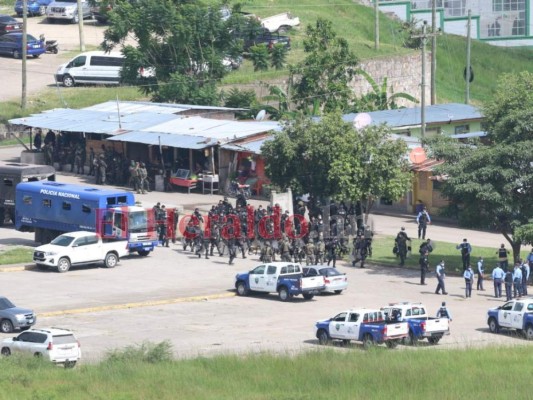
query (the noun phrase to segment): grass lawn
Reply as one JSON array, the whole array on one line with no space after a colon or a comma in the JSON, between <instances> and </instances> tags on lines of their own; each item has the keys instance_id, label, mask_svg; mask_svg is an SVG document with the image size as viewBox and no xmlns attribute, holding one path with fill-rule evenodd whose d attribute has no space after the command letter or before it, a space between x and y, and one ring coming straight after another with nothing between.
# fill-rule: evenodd
<instances>
[{"instance_id":1,"label":"grass lawn","mask_svg":"<svg viewBox=\"0 0 533 400\"><path fill-rule=\"evenodd\" d=\"M28 263L32 261L33 253L33 248L25 247L10 247L6 249L0 250L0 265L4 265L24 263Z\"/></svg>"},{"instance_id":2,"label":"grass lawn","mask_svg":"<svg viewBox=\"0 0 533 400\"><path fill-rule=\"evenodd\" d=\"M462 262L460 251L455 248L458 243L450 243L446 242L432 241L434 245L434 251L429 255L430 266L430 270L433 271L442 258L445 262L447 273L463 273ZM391 236L376 236L373 242L373 256L367 260L370 262L379 265L398 266L400 260L392 252L395 237ZM498 261L496 252L497 248L476 247L474 245L471 257L471 264L475 272L477 271L477 262L479 255L484 258L485 271L488 275L495 266ZM423 240L413 239L411 244L412 250L412 254L406 260L406 268L412 268L419 269L419 247ZM523 250L521 254L523 259L529 254L527 250ZM509 257L512 266L512 252ZM505 242L502 236L502 243L506 243ZM505 246L510 249L509 245Z\"/></svg>"},{"instance_id":3,"label":"grass lawn","mask_svg":"<svg viewBox=\"0 0 533 400\"><path fill-rule=\"evenodd\" d=\"M322 348L293 356L266 354L242 356L232 355L176 361L168 358L129 356L108 357L105 361L95 365L81 365L72 370L52 366L39 359L12 357L0 360L0 398L21 400L28 399L159 399L230 400L239 399L255 400L280 399L303 400L332 399L396 399L459 399L463 398L484 399L527 399L531 397L531 385L526 372L530 367L530 360L527 356L532 347L523 345L512 347L468 348L464 350L411 349L400 347L396 350L388 350L384 346L364 352L355 346ZM313 340L313 330L310 326L309 339Z\"/></svg>"}]
</instances>

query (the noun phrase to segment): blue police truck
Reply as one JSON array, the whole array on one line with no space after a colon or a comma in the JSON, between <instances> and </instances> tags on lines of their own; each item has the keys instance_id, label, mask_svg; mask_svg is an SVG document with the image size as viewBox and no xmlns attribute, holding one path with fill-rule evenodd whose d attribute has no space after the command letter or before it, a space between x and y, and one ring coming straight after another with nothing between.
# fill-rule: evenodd
<instances>
[{"instance_id":1,"label":"blue police truck","mask_svg":"<svg viewBox=\"0 0 533 400\"><path fill-rule=\"evenodd\" d=\"M44 244L48 243L57 236L63 233L77 231L87 231L99 233L104 240L127 240L129 251L144 256L149 254L158 243L157 236L157 228L152 211L135 205L134 195L130 192L112 189L103 189L87 186L55 182L40 181L19 183L16 188L15 217L15 226L18 231L35 231L35 241Z\"/></svg>"}]
</instances>

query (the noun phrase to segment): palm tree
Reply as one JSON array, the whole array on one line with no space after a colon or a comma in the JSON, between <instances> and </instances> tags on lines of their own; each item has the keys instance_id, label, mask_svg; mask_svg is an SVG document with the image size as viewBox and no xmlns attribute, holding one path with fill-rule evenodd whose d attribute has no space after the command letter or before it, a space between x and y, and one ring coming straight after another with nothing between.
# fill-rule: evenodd
<instances>
[{"instance_id":1,"label":"palm tree","mask_svg":"<svg viewBox=\"0 0 533 400\"><path fill-rule=\"evenodd\" d=\"M355 104L356 112L367 111L373 111L393 109L399 108L396 102L397 99L402 98L416 103L420 102L410 94L401 92L399 93L393 93L389 96L387 85L387 77L383 78L383 82L380 86L366 71L360 69L356 72L363 76L372 87L373 91L364 95L359 99L356 100Z\"/></svg>"}]
</instances>

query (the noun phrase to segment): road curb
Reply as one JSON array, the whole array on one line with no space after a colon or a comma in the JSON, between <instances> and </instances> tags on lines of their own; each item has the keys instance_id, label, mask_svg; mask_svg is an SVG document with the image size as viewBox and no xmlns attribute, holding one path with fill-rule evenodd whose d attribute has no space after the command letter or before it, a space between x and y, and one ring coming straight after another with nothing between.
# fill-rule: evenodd
<instances>
[{"instance_id":1,"label":"road curb","mask_svg":"<svg viewBox=\"0 0 533 400\"><path fill-rule=\"evenodd\" d=\"M236 293L230 292L226 293L223 293L211 295L197 296L178 298L158 300L142 302L119 304L104 306L91 307L67 310L38 313L38 317L48 317L68 315L90 313L96 312L117 310L138 308L172 304L190 302L194 302L212 300L234 297Z\"/></svg>"},{"instance_id":2,"label":"road curb","mask_svg":"<svg viewBox=\"0 0 533 400\"><path fill-rule=\"evenodd\" d=\"M12 264L10 265L6 265L0 266L0 273L9 272L16 272L36 269L36 268L35 264Z\"/></svg>"}]
</instances>

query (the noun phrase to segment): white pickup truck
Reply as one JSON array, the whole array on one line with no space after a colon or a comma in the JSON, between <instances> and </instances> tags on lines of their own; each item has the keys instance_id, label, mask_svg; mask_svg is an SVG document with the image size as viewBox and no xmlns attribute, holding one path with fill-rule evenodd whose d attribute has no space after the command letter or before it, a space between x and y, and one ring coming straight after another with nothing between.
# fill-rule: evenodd
<instances>
[{"instance_id":1,"label":"white pickup truck","mask_svg":"<svg viewBox=\"0 0 533 400\"><path fill-rule=\"evenodd\" d=\"M237 274L235 280L235 287L238 295L243 296L247 295L252 292L278 293L280 301L287 301L292 297L300 294L308 301L325 289L325 283L323 275L308 277L303 277L303 272L301 267L298 263L284 262L272 262L259 265L248 272Z\"/></svg>"},{"instance_id":2,"label":"white pickup truck","mask_svg":"<svg viewBox=\"0 0 533 400\"><path fill-rule=\"evenodd\" d=\"M408 344L415 345L417 340L427 338L430 344L437 344L443 336L449 334L449 319L442 317L437 318L431 317L427 314L426 308L422 303L402 302L397 303L392 303L385 307L381 307L388 320L406 321L409 325L409 335L405 340Z\"/></svg>"},{"instance_id":3,"label":"white pickup truck","mask_svg":"<svg viewBox=\"0 0 533 400\"><path fill-rule=\"evenodd\" d=\"M290 28L298 26L300 22L299 18L294 16L290 12L285 12L270 17L264 18L260 20L262 26L267 30L272 33L276 32L280 34L285 34Z\"/></svg>"},{"instance_id":4,"label":"white pickup truck","mask_svg":"<svg viewBox=\"0 0 533 400\"><path fill-rule=\"evenodd\" d=\"M94 232L82 231L77 231L63 234L55 238L51 243L37 247L34 251L33 260L39 269L55 268L58 272L62 273L66 272L73 266L102 263L108 268L113 268L118 264L120 257L128 255L128 243L126 240L103 242L100 236Z\"/></svg>"}]
</instances>

